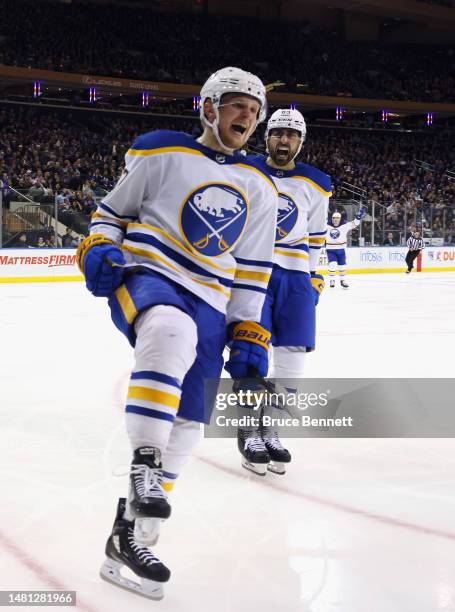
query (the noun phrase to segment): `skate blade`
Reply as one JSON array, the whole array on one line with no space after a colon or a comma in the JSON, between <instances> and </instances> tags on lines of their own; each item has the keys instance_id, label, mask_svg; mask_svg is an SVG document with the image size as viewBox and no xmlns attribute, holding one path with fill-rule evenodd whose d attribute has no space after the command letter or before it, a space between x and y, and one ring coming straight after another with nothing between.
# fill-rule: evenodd
<instances>
[{"instance_id":1,"label":"skate blade","mask_svg":"<svg viewBox=\"0 0 455 612\"><path fill-rule=\"evenodd\" d=\"M155 546L158 541L160 530L160 526L162 519L148 517L144 518L136 518L134 524L134 536L136 541L141 544L147 546Z\"/></svg>"},{"instance_id":2,"label":"skate blade","mask_svg":"<svg viewBox=\"0 0 455 612\"><path fill-rule=\"evenodd\" d=\"M272 473L280 475L284 475L286 473L285 464L280 462L275 462L271 461L267 466L267 470Z\"/></svg>"},{"instance_id":3,"label":"skate blade","mask_svg":"<svg viewBox=\"0 0 455 612\"><path fill-rule=\"evenodd\" d=\"M264 476L266 475L267 467L268 464L263 464L251 463L243 459L242 463L242 467L251 472L257 475Z\"/></svg>"},{"instance_id":4,"label":"skate blade","mask_svg":"<svg viewBox=\"0 0 455 612\"><path fill-rule=\"evenodd\" d=\"M149 599L156 600L162 600L164 596L163 584L143 578L138 578L141 582L136 582L122 576L120 572L122 564L111 559L107 558L104 562L100 570L100 577L104 580L119 587Z\"/></svg>"}]
</instances>

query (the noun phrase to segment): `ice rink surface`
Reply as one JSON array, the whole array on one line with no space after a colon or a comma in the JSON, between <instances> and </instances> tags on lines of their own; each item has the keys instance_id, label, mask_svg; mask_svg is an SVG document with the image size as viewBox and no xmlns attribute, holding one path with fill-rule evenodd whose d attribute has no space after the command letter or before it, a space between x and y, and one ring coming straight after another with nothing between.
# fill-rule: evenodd
<instances>
[{"instance_id":1,"label":"ice rink surface","mask_svg":"<svg viewBox=\"0 0 455 612\"><path fill-rule=\"evenodd\" d=\"M178 481L172 497L173 513L154 552L173 570L164 601L152 602L107 584L98 577L105 541L112 525L117 497L125 494L130 451L123 425L123 405L132 359L131 349L111 324L105 300L91 297L80 283L0 284L1 367L0 371L1 463L0 590L60 589L77 590L78 609L88 612L160 611L241 612L418 612L455 611L455 445L452 439L311 439L287 441L294 458L285 477L268 474L263 480L241 469L235 440L203 440ZM350 276L350 290L326 288L318 308L318 349L308 357L308 377L453 377L455 337L455 273Z\"/></svg>"}]
</instances>

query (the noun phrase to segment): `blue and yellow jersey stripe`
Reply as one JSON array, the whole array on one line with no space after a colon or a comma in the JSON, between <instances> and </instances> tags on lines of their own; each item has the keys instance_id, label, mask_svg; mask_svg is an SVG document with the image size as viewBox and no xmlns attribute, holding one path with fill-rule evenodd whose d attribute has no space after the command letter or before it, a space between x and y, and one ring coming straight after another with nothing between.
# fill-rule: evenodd
<instances>
[{"instance_id":1,"label":"blue and yellow jersey stripe","mask_svg":"<svg viewBox=\"0 0 455 612\"><path fill-rule=\"evenodd\" d=\"M325 243L327 231L325 230L326 231L318 232L314 232L309 234L309 244L310 248L315 249L319 249L323 247Z\"/></svg>"}]
</instances>

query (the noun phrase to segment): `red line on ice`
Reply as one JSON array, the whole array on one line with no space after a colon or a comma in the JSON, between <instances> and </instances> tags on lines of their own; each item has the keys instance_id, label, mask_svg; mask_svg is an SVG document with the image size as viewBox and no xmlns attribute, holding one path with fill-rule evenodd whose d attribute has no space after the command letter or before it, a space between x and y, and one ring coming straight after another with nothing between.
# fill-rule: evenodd
<instances>
[{"instance_id":1,"label":"red line on ice","mask_svg":"<svg viewBox=\"0 0 455 612\"><path fill-rule=\"evenodd\" d=\"M26 567L45 584L52 589L62 591L70 591L76 589L69 587L51 574L46 568L16 544L2 532L0 532L0 545L15 557L20 563ZM76 593L76 608L88 612L98 612L95 608L84 602Z\"/></svg>"},{"instance_id":2,"label":"red line on ice","mask_svg":"<svg viewBox=\"0 0 455 612\"><path fill-rule=\"evenodd\" d=\"M367 511L341 503L325 499L314 495L308 494L293 490L287 487L267 480L267 476L259 481L261 485L277 490L289 495L303 499L309 502L325 506L342 512L361 516L361 517L391 526L402 528L422 534L426 534L451 540L455 540L455 533L424 526ZM239 473L236 469L225 466L209 459L194 455L198 460L217 469L234 476L239 477Z\"/></svg>"}]
</instances>

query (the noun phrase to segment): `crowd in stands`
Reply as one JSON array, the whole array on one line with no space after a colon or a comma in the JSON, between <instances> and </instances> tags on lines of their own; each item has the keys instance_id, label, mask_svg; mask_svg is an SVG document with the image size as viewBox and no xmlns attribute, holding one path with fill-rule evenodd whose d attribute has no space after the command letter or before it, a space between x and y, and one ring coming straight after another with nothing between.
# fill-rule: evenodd
<instances>
[{"instance_id":1,"label":"crowd in stands","mask_svg":"<svg viewBox=\"0 0 455 612\"><path fill-rule=\"evenodd\" d=\"M252 19L154 12L145 8L98 4L27 2L16 0L0 0L0 63L60 71L183 83L203 83L215 66L238 65L259 75L268 83L279 80L285 83L281 90L312 94L427 101L455 102L455 56L452 46L394 45L344 41L339 34L327 31L315 31L309 24L265 22Z\"/></svg>"},{"instance_id":2,"label":"crowd in stands","mask_svg":"<svg viewBox=\"0 0 455 612\"><path fill-rule=\"evenodd\" d=\"M103 113L51 111L34 107L12 106L0 109L0 176L5 208L18 197L14 189L51 208L57 203L59 220L77 235L87 231L90 217L96 206L96 200L113 187L123 168L125 152L138 134L155 129L176 129L197 136L200 132L199 121L174 117L144 118L131 115L127 118ZM323 170L331 176L334 190L332 210L352 199L351 186L365 190L369 213L376 201L376 240L385 240L387 232L393 232L395 240L404 240L404 226L419 225L426 236L440 237L455 243L455 181L450 178L446 171L455 171L455 154L453 150L453 133L449 129L414 132L372 131L314 127L310 125L301 156L302 160ZM252 151L263 151L263 125L250 141ZM368 231L368 220L363 224Z\"/></svg>"}]
</instances>

